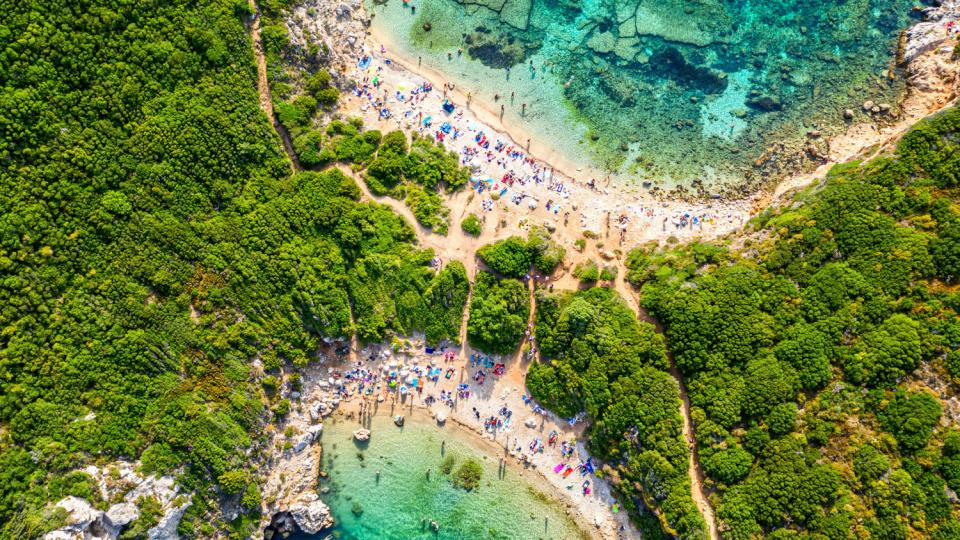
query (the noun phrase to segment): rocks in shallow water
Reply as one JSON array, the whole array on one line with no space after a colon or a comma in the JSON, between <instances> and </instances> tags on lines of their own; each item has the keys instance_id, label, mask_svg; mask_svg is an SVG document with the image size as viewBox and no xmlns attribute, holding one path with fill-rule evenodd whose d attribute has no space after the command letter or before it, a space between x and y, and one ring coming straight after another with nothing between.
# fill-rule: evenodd
<instances>
[{"instance_id":1,"label":"rocks in shallow water","mask_svg":"<svg viewBox=\"0 0 960 540\"><path fill-rule=\"evenodd\" d=\"M843 116L845 120L851 120L853 119L855 114L853 110L851 109L845 109L843 113Z\"/></svg>"},{"instance_id":2,"label":"rocks in shallow water","mask_svg":"<svg viewBox=\"0 0 960 540\"><path fill-rule=\"evenodd\" d=\"M605 71L599 78L601 91L617 103L623 106L633 106L639 91L636 83L626 76L617 71Z\"/></svg>"},{"instance_id":3,"label":"rocks in shallow water","mask_svg":"<svg viewBox=\"0 0 960 540\"><path fill-rule=\"evenodd\" d=\"M703 67L690 62L678 49L671 47L667 47L651 56L650 61L655 71L659 76L671 79L679 83L699 90L707 94L721 93L726 89L728 82L726 74L708 67Z\"/></svg>"},{"instance_id":4,"label":"rocks in shallow water","mask_svg":"<svg viewBox=\"0 0 960 540\"><path fill-rule=\"evenodd\" d=\"M528 43L506 34L495 34L487 30L483 31L479 30L465 36L464 41L467 46L466 51L470 57L489 67L499 69L507 69L524 62L529 52L539 48L539 43Z\"/></svg>"},{"instance_id":5,"label":"rocks in shallow water","mask_svg":"<svg viewBox=\"0 0 960 540\"><path fill-rule=\"evenodd\" d=\"M353 438L357 441L362 442L369 441L371 434L370 430L363 428L358 429L353 432Z\"/></svg>"},{"instance_id":6,"label":"rocks in shallow water","mask_svg":"<svg viewBox=\"0 0 960 540\"><path fill-rule=\"evenodd\" d=\"M605 54L613 51L616 44L616 39L611 32L602 32L598 33L594 33L587 42L587 46L597 53Z\"/></svg>"},{"instance_id":7,"label":"rocks in shallow water","mask_svg":"<svg viewBox=\"0 0 960 540\"><path fill-rule=\"evenodd\" d=\"M751 108L765 112L779 111L783 108L783 104L778 96L762 95L757 95L747 99L746 104Z\"/></svg>"},{"instance_id":8,"label":"rocks in shallow water","mask_svg":"<svg viewBox=\"0 0 960 540\"><path fill-rule=\"evenodd\" d=\"M862 109L866 112L871 112L874 107L875 107L875 103L871 100L866 100L862 105Z\"/></svg>"},{"instance_id":9,"label":"rocks in shallow water","mask_svg":"<svg viewBox=\"0 0 960 540\"><path fill-rule=\"evenodd\" d=\"M432 27L432 24L429 22L424 22L422 26L423 30L426 32L427 32L431 31Z\"/></svg>"}]
</instances>

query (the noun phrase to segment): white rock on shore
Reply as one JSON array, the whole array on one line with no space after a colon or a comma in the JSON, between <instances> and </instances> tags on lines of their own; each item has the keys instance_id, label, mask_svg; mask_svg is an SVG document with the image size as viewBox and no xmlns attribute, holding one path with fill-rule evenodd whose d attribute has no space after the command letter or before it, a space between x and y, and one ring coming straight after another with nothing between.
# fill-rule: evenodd
<instances>
[{"instance_id":1,"label":"white rock on shore","mask_svg":"<svg viewBox=\"0 0 960 540\"><path fill-rule=\"evenodd\" d=\"M315 534L325 528L332 526L334 522L330 514L330 510L325 503L321 501L316 493L306 493L301 496L289 509L288 511L300 529L307 534Z\"/></svg>"},{"instance_id":2,"label":"white rock on shore","mask_svg":"<svg viewBox=\"0 0 960 540\"><path fill-rule=\"evenodd\" d=\"M148 530L148 536L149 540L173 540L178 539L177 528L182 517L186 510L191 506L192 502L189 501L184 504L169 510L162 516L158 524L154 527Z\"/></svg>"},{"instance_id":3,"label":"white rock on shore","mask_svg":"<svg viewBox=\"0 0 960 540\"><path fill-rule=\"evenodd\" d=\"M949 38L944 24L947 21L960 19L960 1L944 1L939 7L925 9L923 13L926 20L910 27L906 32L906 42L904 46L902 59L904 63L909 63L921 55L939 46Z\"/></svg>"}]
</instances>

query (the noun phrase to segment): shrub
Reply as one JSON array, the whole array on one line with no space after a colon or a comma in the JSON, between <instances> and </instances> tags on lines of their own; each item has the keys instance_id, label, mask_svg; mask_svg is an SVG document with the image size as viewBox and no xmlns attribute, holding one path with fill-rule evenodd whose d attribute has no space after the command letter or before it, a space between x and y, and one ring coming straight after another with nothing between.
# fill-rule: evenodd
<instances>
[{"instance_id":1,"label":"shrub","mask_svg":"<svg viewBox=\"0 0 960 540\"><path fill-rule=\"evenodd\" d=\"M565 249L550 238L550 234L545 228L539 227L533 227L528 234L528 248L532 254L534 268L539 272L546 275L551 274L556 270L557 266L561 264L566 254Z\"/></svg>"},{"instance_id":2,"label":"shrub","mask_svg":"<svg viewBox=\"0 0 960 540\"><path fill-rule=\"evenodd\" d=\"M475 214L471 213L461 222L461 228L466 233L473 236L479 236L482 232L482 223L479 217Z\"/></svg>"},{"instance_id":3,"label":"shrub","mask_svg":"<svg viewBox=\"0 0 960 540\"><path fill-rule=\"evenodd\" d=\"M703 461L704 472L713 478L725 484L732 484L741 480L746 477L750 470L753 463L753 456L748 452L740 448L731 448L731 449L720 451L711 455Z\"/></svg>"},{"instance_id":4,"label":"shrub","mask_svg":"<svg viewBox=\"0 0 960 540\"><path fill-rule=\"evenodd\" d=\"M783 436L793 431L796 423L798 412L797 404L791 402L778 405L773 408L766 418L766 422L769 429L772 434L778 436Z\"/></svg>"},{"instance_id":5,"label":"shrub","mask_svg":"<svg viewBox=\"0 0 960 540\"><path fill-rule=\"evenodd\" d=\"M596 262L592 260L587 260L577 264L573 271L573 275L583 282L596 282L600 277L600 270Z\"/></svg>"},{"instance_id":6,"label":"shrub","mask_svg":"<svg viewBox=\"0 0 960 540\"><path fill-rule=\"evenodd\" d=\"M890 462L888 458L874 447L868 444L859 448L853 458L853 466L854 472L857 478L864 486L868 486L870 483L879 479L889 471L890 467Z\"/></svg>"},{"instance_id":7,"label":"shrub","mask_svg":"<svg viewBox=\"0 0 960 540\"><path fill-rule=\"evenodd\" d=\"M440 465L440 469L443 474L448 475L451 473L456 462L456 458L452 454L444 457Z\"/></svg>"},{"instance_id":8,"label":"shrub","mask_svg":"<svg viewBox=\"0 0 960 540\"><path fill-rule=\"evenodd\" d=\"M287 415L289 413L291 405L289 399L283 399L274 406L273 411L274 415L278 417L282 417Z\"/></svg>"},{"instance_id":9,"label":"shrub","mask_svg":"<svg viewBox=\"0 0 960 540\"><path fill-rule=\"evenodd\" d=\"M925 447L942 414L942 407L939 401L933 396L926 392L910 392L898 391L887 405L878 415L884 428L895 436L902 452L909 454Z\"/></svg>"},{"instance_id":10,"label":"shrub","mask_svg":"<svg viewBox=\"0 0 960 540\"><path fill-rule=\"evenodd\" d=\"M521 278L529 272L532 262L532 256L526 242L518 236L512 236L497 242L481 247L477 252L477 256L492 270L506 277Z\"/></svg>"},{"instance_id":11,"label":"shrub","mask_svg":"<svg viewBox=\"0 0 960 540\"><path fill-rule=\"evenodd\" d=\"M529 293L521 282L511 279L499 280L489 272L478 272L470 307L470 316L468 322L468 339L471 345L485 352L503 354L511 353L519 344L525 333L529 311Z\"/></svg>"},{"instance_id":12,"label":"shrub","mask_svg":"<svg viewBox=\"0 0 960 540\"><path fill-rule=\"evenodd\" d=\"M618 267L611 265L605 265L600 272L599 276L599 280L604 281L614 281L618 274Z\"/></svg>"},{"instance_id":13,"label":"shrub","mask_svg":"<svg viewBox=\"0 0 960 540\"><path fill-rule=\"evenodd\" d=\"M225 494L233 495L239 494L246 486L248 481L248 479L246 472L242 470L232 470L221 474L218 478L218 483Z\"/></svg>"}]
</instances>

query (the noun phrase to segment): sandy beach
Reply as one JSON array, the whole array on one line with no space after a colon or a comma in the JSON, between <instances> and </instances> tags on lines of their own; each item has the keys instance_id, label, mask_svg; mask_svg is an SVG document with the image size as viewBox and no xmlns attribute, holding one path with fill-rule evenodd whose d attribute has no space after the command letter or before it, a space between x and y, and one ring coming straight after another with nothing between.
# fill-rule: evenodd
<instances>
[{"instance_id":1,"label":"sandy beach","mask_svg":"<svg viewBox=\"0 0 960 540\"><path fill-rule=\"evenodd\" d=\"M368 426L370 415L403 416L411 421L439 423L459 436L469 437L475 446L535 483L544 494L556 500L591 538L637 538L640 534L631 525L625 512L614 513L611 509L616 502L610 493L609 486L592 475L581 476L576 467L590 458L583 445L583 435L587 425L582 420L573 424L539 408L534 401L525 402L524 374L528 363L517 354L509 357L487 356L466 347L449 347L428 353L420 339L414 339L399 353L386 346L372 344L354 352L344 362L326 361L324 365L311 368L303 386L316 390L317 396L304 396L305 401L339 399L333 416L356 424L357 429ZM505 364L504 375L497 376L482 364L471 366L470 355L484 356L492 362ZM561 463L574 468L574 473L566 478L552 470ZM436 383L423 375L438 368L442 371ZM496 428L485 428L484 421L497 418L503 424ZM585 479L590 481L591 494L584 494L580 485ZM388 381L392 372L401 381L392 388ZM479 370L487 374L481 385L474 378ZM415 377L422 392L404 382ZM562 456L564 442L572 449L572 455ZM531 451L530 446L540 440L543 450ZM325 380L328 385L308 384L312 379ZM464 383L469 387L469 395L457 390ZM550 434L556 432L556 444L549 444ZM407 386L406 395L401 394L400 386ZM450 379L445 376L447 370L453 370Z\"/></svg>"}]
</instances>

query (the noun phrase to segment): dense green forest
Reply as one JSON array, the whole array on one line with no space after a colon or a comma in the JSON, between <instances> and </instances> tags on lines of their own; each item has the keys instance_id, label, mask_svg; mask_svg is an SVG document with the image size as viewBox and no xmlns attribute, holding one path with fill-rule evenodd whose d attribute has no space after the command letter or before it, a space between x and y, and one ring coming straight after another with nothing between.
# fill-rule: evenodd
<instances>
[{"instance_id":1,"label":"dense green forest","mask_svg":"<svg viewBox=\"0 0 960 540\"><path fill-rule=\"evenodd\" d=\"M793 205L758 216L747 233L730 244L696 244L666 251L636 250L629 256L630 280L641 287L643 305L666 326L667 341L689 389L703 469L710 479L722 531L726 538L776 537L847 538L957 538L960 533L954 491L960 488L956 443L960 438L955 418L947 417L940 400L956 395L955 381L960 377L960 295L955 284L960 275L960 212L958 208L960 109L954 109L916 125L891 156L834 167L823 186L800 194Z\"/></svg>"},{"instance_id":2,"label":"dense green forest","mask_svg":"<svg viewBox=\"0 0 960 540\"><path fill-rule=\"evenodd\" d=\"M286 402L273 403L258 382L250 362L258 359L269 374L286 365L305 366L322 346L321 337L346 337L356 331L363 339L380 340L394 333L425 332L430 341L457 338L469 284L463 266L453 262L438 273L430 267L432 252L415 250L413 228L382 205L360 203L355 181L335 170L291 176L277 136L258 105L245 2L228 1L135 3L103 0L96 2L7 2L0 32L0 149L2 153L0 222L0 537L29 539L57 525L45 504L73 493L103 505L86 474L71 472L97 459L141 458L145 472L179 472L181 486L194 491L194 503L179 527L183 537L209 537L214 527L244 537L257 522L258 490L247 449L260 447L264 424L285 413ZM216 522L219 496L240 495L248 511L230 524Z\"/></svg>"}]
</instances>

